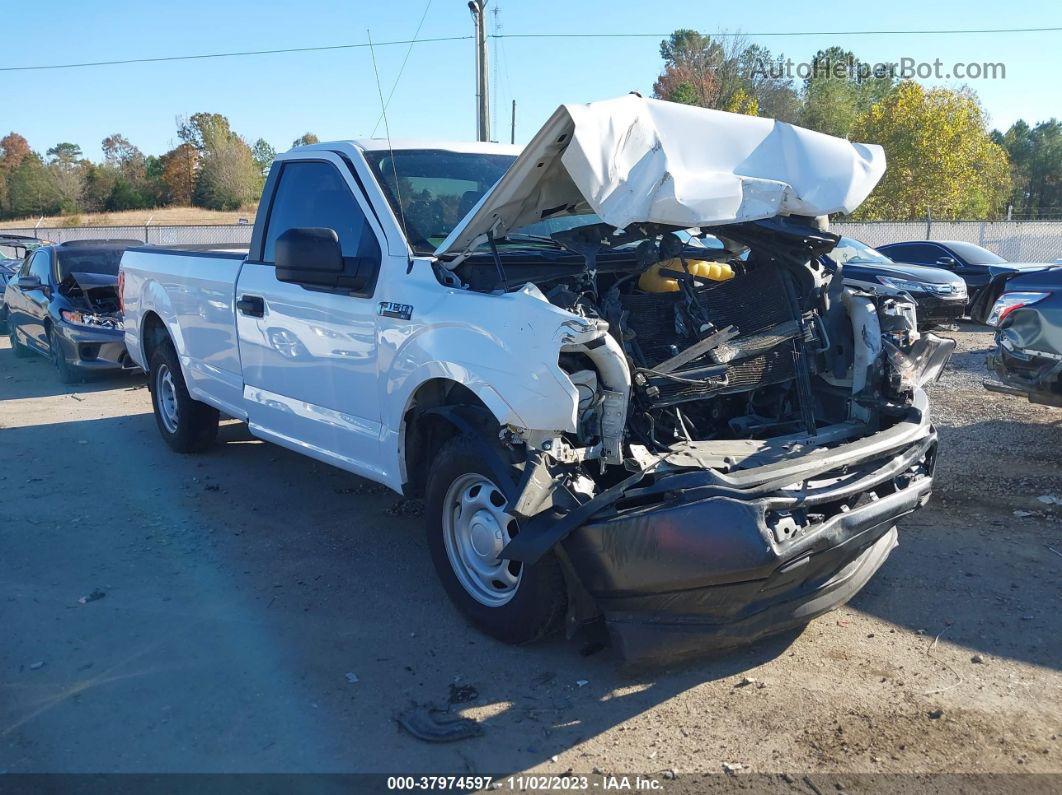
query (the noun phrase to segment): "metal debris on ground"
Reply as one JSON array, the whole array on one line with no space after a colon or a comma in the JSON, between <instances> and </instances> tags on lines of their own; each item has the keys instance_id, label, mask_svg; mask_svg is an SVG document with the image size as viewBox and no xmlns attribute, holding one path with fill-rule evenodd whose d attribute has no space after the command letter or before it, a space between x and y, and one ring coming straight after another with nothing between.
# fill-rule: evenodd
<instances>
[{"instance_id":1,"label":"metal debris on ground","mask_svg":"<svg viewBox=\"0 0 1062 795\"><path fill-rule=\"evenodd\" d=\"M44 667L45 663L44 661L36 661L29 665L30 670L38 670Z\"/></svg>"},{"instance_id":2,"label":"metal debris on ground","mask_svg":"<svg viewBox=\"0 0 1062 795\"><path fill-rule=\"evenodd\" d=\"M81 604L86 604L90 602L96 601L105 597L106 593L98 589L94 589L90 594L81 597L77 600Z\"/></svg>"},{"instance_id":3,"label":"metal debris on ground","mask_svg":"<svg viewBox=\"0 0 1062 795\"><path fill-rule=\"evenodd\" d=\"M449 684L449 704L459 704L468 703L477 699L479 696L478 690L472 685Z\"/></svg>"},{"instance_id":4,"label":"metal debris on ground","mask_svg":"<svg viewBox=\"0 0 1062 795\"><path fill-rule=\"evenodd\" d=\"M413 704L410 708L394 716L400 726L413 736L423 741L436 743L458 741L483 735L483 727L473 719L461 717L440 709L431 704Z\"/></svg>"},{"instance_id":5,"label":"metal debris on ground","mask_svg":"<svg viewBox=\"0 0 1062 795\"><path fill-rule=\"evenodd\" d=\"M734 687L746 687L750 685L754 684L758 681L753 677L745 676Z\"/></svg>"},{"instance_id":6,"label":"metal debris on ground","mask_svg":"<svg viewBox=\"0 0 1062 795\"><path fill-rule=\"evenodd\" d=\"M589 681L585 679L580 679L575 682L576 686L581 688L589 684Z\"/></svg>"},{"instance_id":7,"label":"metal debris on ground","mask_svg":"<svg viewBox=\"0 0 1062 795\"><path fill-rule=\"evenodd\" d=\"M745 765L741 763L723 763L723 768L726 773L730 774L734 774L740 771L745 768Z\"/></svg>"},{"instance_id":8,"label":"metal debris on ground","mask_svg":"<svg viewBox=\"0 0 1062 795\"><path fill-rule=\"evenodd\" d=\"M352 672L345 673L345 678L349 683L354 684L359 682L359 678L356 674Z\"/></svg>"},{"instance_id":9,"label":"metal debris on ground","mask_svg":"<svg viewBox=\"0 0 1062 795\"><path fill-rule=\"evenodd\" d=\"M1014 510L1013 515L1017 518L1026 518L1035 515L1035 512L1031 511L1019 510Z\"/></svg>"},{"instance_id":10,"label":"metal debris on ground","mask_svg":"<svg viewBox=\"0 0 1062 795\"><path fill-rule=\"evenodd\" d=\"M929 712L928 715L929 719L936 720L940 719L944 715L943 710L938 708Z\"/></svg>"}]
</instances>

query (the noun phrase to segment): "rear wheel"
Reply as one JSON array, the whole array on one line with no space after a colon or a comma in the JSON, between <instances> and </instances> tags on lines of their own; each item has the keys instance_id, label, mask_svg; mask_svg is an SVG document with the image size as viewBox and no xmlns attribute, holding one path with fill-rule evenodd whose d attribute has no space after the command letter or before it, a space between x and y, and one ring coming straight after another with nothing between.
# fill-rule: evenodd
<instances>
[{"instance_id":1,"label":"rear wheel","mask_svg":"<svg viewBox=\"0 0 1062 795\"><path fill-rule=\"evenodd\" d=\"M508 502L490 469L483 460L483 442L470 435L459 435L444 445L434 460L426 489L425 509L427 540L434 565L444 587L455 606L480 629L491 636L510 643L532 642L546 636L559 627L567 604L564 576L556 556L550 553L532 566L501 558L500 553L519 529L517 521L508 511Z\"/></svg>"},{"instance_id":2,"label":"rear wheel","mask_svg":"<svg viewBox=\"0 0 1062 795\"><path fill-rule=\"evenodd\" d=\"M181 453L199 452L211 445L216 437L220 415L216 409L191 397L187 389L180 367L176 351L168 339L151 353L148 382L157 426L166 443L174 450Z\"/></svg>"},{"instance_id":3,"label":"rear wheel","mask_svg":"<svg viewBox=\"0 0 1062 795\"><path fill-rule=\"evenodd\" d=\"M53 327L48 327L49 356L61 383L70 384L79 380L79 376L75 368L70 365L67 361L59 338Z\"/></svg>"}]
</instances>

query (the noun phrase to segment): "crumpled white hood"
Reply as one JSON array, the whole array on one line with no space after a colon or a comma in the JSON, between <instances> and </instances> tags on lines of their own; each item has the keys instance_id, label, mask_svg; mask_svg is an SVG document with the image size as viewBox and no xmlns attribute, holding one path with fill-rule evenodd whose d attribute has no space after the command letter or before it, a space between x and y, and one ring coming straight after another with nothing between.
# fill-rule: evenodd
<instances>
[{"instance_id":1,"label":"crumpled white hood","mask_svg":"<svg viewBox=\"0 0 1062 795\"><path fill-rule=\"evenodd\" d=\"M789 214L815 216L854 211L866 198L885 172L885 155L879 145L855 143L774 120L711 110L630 95L605 101L559 107L510 168L437 249L436 255L463 253L481 244L491 229L498 238L513 229L550 217L593 212L613 227L622 228L634 222L654 222L683 228L729 224Z\"/></svg>"}]
</instances>

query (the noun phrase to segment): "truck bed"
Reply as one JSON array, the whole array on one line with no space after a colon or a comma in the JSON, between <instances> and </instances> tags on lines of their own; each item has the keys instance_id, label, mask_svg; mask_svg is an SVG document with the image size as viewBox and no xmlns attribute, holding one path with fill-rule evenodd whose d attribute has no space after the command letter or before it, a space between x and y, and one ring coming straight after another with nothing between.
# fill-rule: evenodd
<instances>
[{"instance_id":1,"label":"truck bed","mask_svg":"<svg viewBox=\"0 0 1062 795\"><path fill-rule=\"evenodd\" d=\"M146 319L155 314L168 329L187 374L189 392L197 399L208 403L235 417L246 418L242 403L242 381L234 312L235 286L245 254L237 251L215 251L150 247L139 247L126 250L123 261L125 308L125 342L131 357L146 370L150 367L143 354L143 332Z\"/></svg>"}]
</instances>

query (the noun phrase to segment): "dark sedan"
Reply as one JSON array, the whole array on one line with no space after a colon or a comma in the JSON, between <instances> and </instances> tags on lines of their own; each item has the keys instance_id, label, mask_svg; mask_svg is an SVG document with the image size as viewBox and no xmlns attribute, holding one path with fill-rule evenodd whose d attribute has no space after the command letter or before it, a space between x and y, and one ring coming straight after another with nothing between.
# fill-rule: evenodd
<instances>
[{"instance_id":1,"label":"dark sedan","mask_svg":"<svg viewBox=\"0 0 1062 795\"><path fill-rule=\"evenodd\" d=\"M7 332L7 313L4 297L7 285L17 274L27 253L49 242L22 235L0 233L0 332Z\"/></svg>"},{"instance_id":2,"label":"dark sedan","mask_svg":"<svg viewBox=\"0 0 1062 795\"><path fill-rule=\"evenodd\" d=\"M1051 263L1033 263L1009 262L998 255L978 245L962 241L934 240L900 242L878 246L879 251L899 263L926 265L946 269L954 273L965 281L971 302L976 299L978 293L996 277L1002 274L1042 268Z\"/></svg>"},{"instance_id":3,"label":"dark sedan","mask_svg":"<svg viewBox=\"0 0 1062 795\"><path fill-rule=\"evenodd\" d=\"M984 381L985 387L991 391L1026 396L1031 402L1062 407L1062 266L1045 266L1015 275L1003 275L995 279L973 309L974 318L996 327L995 350L988 356L988 366L1001 381Z\"/></svg>"},{"instance_id":4,"label":"dark sedan","mask_svg":"<svg viewBox=\"0 0 1062 795\"><path fill-rule=\"evenodd\" d=\"M893 295L907 294L916 303L918 326L923 330L954 322L963 316L967 302L967 291L963 280L949 271L934 267L898 264L866 244L851 238L842 237L835 248L825 258L836 264L841 264L844 284L878 294Z\"/></svg>"},{"instance_id":5,"label":"dark sedan","mask_svg":"<svg viewBox=\"0 0 1062 795\"><path fill-rule=\"evenodd\" d=\"M8 316L8 331L16 356L27 356L34 352L49 357L64 384L79 380L86 372L115 371L136 367L125 351L124 332L117 292L118 270L122 254L129 245L140 245L139 241L103 241L75 241L41 247L26 257L16 277L10 281L3 297Z\"/></svg>"}]
</instances>

